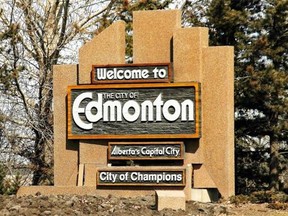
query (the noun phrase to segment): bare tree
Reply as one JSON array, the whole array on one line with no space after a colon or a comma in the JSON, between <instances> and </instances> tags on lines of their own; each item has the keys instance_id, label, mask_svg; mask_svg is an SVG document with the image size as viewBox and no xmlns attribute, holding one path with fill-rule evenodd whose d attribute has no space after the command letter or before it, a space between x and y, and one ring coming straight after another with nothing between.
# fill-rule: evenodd
<instances>
[{"instance_id":1,"label":"bare tree","mask_svg":"<svg viewBox=\"0 0 288 216\"><path fill-rule=\"evenodd\" d=\"M49 184L53 182L53 138L52 65L77 63L77 50L85 41L101 31L117 20L123 20L127 22L128 33L131 28L132 11L150 9L150 10L167 8L171 0L152 1L132 0L102 0L96 1L88 0L7 0L0 7L0 114L0 161L5 161L5 165L10 168L16 164L23 164L30 167L33 172L33 184L45 183ZM127 40L127 44L131 44L131 41Z\"/></svg>"},{"instance_id":2,"label":"bare tree","mask_svg":"<svg viewBox=\"0 0 288 216\"><path fill-rule=\"evenodd\" d=\"M91 36L101 25L101 19L110 15L115 1L69 0L62 1L58 0L6 0L0 7L0 105L0 160L5 160L7 166L21 163L29 166L33 171L33 184L45 183L49 184L53 182L52 172L53 162L53 124L52 101L52 65L63 63L71 63L75 57L75 52L81 43ZM64 61L69 56L70 62Z\"/></svg>"}]
</instances>

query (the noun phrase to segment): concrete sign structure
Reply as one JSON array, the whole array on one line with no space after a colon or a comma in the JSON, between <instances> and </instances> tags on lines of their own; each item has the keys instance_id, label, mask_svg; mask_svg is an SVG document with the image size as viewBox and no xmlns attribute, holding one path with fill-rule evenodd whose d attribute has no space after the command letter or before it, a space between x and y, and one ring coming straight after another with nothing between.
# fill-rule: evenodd
<instances>
[{"instance_id":1,"label":"concrete sign structure","mask_svg":"<svg viewBox=\"0 0 288 216\"><path fill-rule=\"evenodd\" d=\"M208 28L181 28L181 10L168 10L166 11L141 11L133 13L133 64L125 64L125 22L117 21L79 49L79 65L55 65L53 73L54 97L54 187L21 187L17 195L32 194L39 191L43 194L84 194L126 196L138 196L157 192L157 197L169 196L170 191L179 191L171 194L175 197L177 193L183 205L183 196L188 200L210 201L221 196L226 198L234 194L234 88L233 47L224 46L208 47Z\"/></svg>"}]
</instances>

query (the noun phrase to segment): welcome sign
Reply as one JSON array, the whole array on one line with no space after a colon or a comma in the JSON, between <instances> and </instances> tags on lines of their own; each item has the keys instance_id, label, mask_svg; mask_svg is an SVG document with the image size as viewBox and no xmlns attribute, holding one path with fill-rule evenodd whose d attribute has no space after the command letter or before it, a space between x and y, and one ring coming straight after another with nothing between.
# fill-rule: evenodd
<instances>
[{"instance_id":1,"label":"welcome sign","mask_svg":"<svg viewBox=\"0 0 288 216\"><path fill-rule=\"evenodd\" d=\"M104 83L120 83L155 82L168 82L172 81L172 72L170 63L161 63L155 64L149 63L151 64L119 64L113 65L115 64L109 65L93 65L91 75L91 83L95 84Z\"/></svg>"},{"instance_id":2,"label":"welcome sign","mask_svg":"<svg viewBox=\"0 0 288 216\"><path fill-rule=\"evenodd\" d=\"M133 58L135 63L125 64L125 42L123 38L126 23L116 22L79 49L79 65L53 65L54 140L54 188L37 188L43 195L52 190L56 193L78 194L91 193L91 187L96 194L109 194L112 189L115 196L145 195L155 193L155 190L180 190L185 192L186 201L204 199L208 197L192 195L200 190L202 195L208 193L213 197L229 197L234 195L234 118L234 105L233 94L234 90L233 47L208 47L208 28L197 28L191 29L179 28L181 11L135 11L133 22ZM36 189L27 190L23 187L16 195L33 194ZM202 122L205 122L205 132L200 140ZM193 170L197 164L203 164L205 169ZM161 37L154 32L162 30ZM198 83L193 81L203 82L204 89ZM203 158L203 154L209 154L209 157ZM147 26L151 20L156 21ZM173 35L176 39L171 43ZM196 38L188 41L187 38Z\"/></svg>"},{"instance_id":3,"label":"welcome sign","mask_svg":"<svg viewBox=\"0 0 288 216\"><path fill-rule=\"evenodd\" d=\"M68 139L78 139L135 138L196 138L200 137L200 117L199 113L200 107L200 92L199 83L190 82L192 83L155 83L149 84L95 85L73 86L68 87Z\"/></svg>"}]
</instances>

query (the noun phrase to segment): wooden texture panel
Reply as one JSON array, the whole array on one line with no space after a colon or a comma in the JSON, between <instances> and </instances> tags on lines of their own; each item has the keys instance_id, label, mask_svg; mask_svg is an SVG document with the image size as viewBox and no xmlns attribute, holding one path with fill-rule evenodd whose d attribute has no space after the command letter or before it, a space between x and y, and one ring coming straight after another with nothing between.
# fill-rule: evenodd
<instances>
[{"instance_id":1,"label":"wooden texture panel","mask_svg":"<svg viewBox=\"0 0 288 216\"><path fill-rule=\"evenodd\" d=\"M68 88L68 139L98 139L133 138L196 138L200 137L200 90L199 83L192 83L184 83L162 84L157 83L151 84L102 85L88 86L72 86ZM173 121L166 120L162 115L161 117L161 121L155 119L160 110L153 106L153 114L155 113L153 121L148 120L142 121L143 119L137 118L135 121L131 122L124 118L118 121L104 121L101 119L86 130L84 130L77 125L72 117L72 108L74 100L80 94L87 92L88 91L93 91L103 95L102 103L105 104L105 96L110 103L114 99L126 103L122 106L124 107L127 102L142 103L148 101L156 101L156 98L163 97L163 108L166 102L174 100L178 101L182 100L183 101L188 100L193 101L193 118L195 119L190 121L186 120L181 121L180 117ZM139 95L131 100L131 98L125 97L132 92ZM82 122L86 121L88 125L89 123L84 115L80 117ZM87 106L88 101L86 100L82 106ZM118 93L122 98L116 98ZM107 110L102 109L104 112L108 112L108 107ZM192 110L187 111L185 106L186 114ZM169 106L169 113L176 111L171 111ZM120 116L119 112L115 119ZM121 108L121 113L124 115Z\"/></svg>"}]
</instances>

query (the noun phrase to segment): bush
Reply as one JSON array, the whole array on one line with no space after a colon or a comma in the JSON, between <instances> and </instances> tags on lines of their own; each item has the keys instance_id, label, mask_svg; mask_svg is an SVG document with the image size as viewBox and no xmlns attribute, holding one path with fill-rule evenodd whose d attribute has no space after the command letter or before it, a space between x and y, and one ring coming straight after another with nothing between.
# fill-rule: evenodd
<instances>
[{"instance_id":1,"label":"bush","mask_svg":"<svg viewBox=\"0 0 288 216\"><path fill-rule=\"evenodd\" d=\"M288 202L288 195L282 192L263 191L262 191L258 191L251 194L250 199L252 203L274 203L278 202L283 203Z\"/></svg>"},{"instance_id":2,"label":"bush","mask_svg":"<svg viewBox=\"0 0 288 216\"><path fill-rule=\"evenodd\" d=\"M4 185L4 194L9 195L16 194L21 185L21 177L19 173L16 174L16 175L9 179L5 179L4 182L3 187Z\"/></svg>"},{"instance_id":3,"label":"bush","mask_svg":"<svg viewBox=\"0 0 288 216\"><path fill-rule=\"evenodd\" d=\"M236 205L249 203L250 201L250 197L247 195L239 194L241 195L231 196L229 199L229 200L231 203Z\"/></svg>"},{"instance_id":4,"label":"bush","mask_svg":"<svg viewBox=\"0 0 288 216\"><path fill-rule=\"evenodd\" d=\"M256 191L258 192L253 192L250 196L250 201L253 203L270 203L272 200L272 193L274 192L268 191Z\"/></svg>"},{"instance_id":5,"label":"bush","mask_svg":"<svg viewBox=\"0 0 288 216\"><path fill-rule=\"evenodd\" d=\"M274 202L276 203L270 203L268 204L268 208L274 209L277 210L288 210L288 203Z\"/></svg>"},{"instance_id":6,"label":"bush","mask_svg":"<svg viewBox=\"0 0 288 216\"><path fill-rule=\"evenodd\" d=\"M21 177L19 173L18 173L14 176L10 178L7 178L7 170L4 166L4 165L0 163L0 194L10 195L15 194L16 194L18 190L21 185Z\"/></svg>"},{"instance_id":7,"label":"bush","mask_svg":"<svg viewBox=\"0 0 288 216\"><path fill-rule=\"evenodd\" d=\"M278 209L288 209L288 194L282 192L262 191L258 191L250 194L250 196L242 194L230 197L229 200L231 203L236 205L250 203L248 202L255 203L269 203L269 208Z\"/></svg>"}]
</instances>

